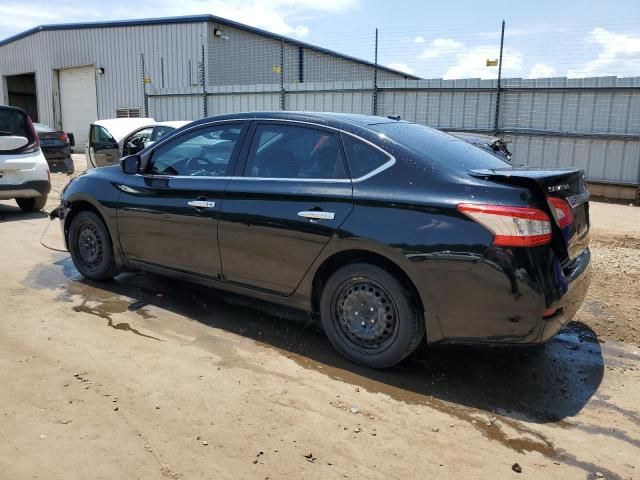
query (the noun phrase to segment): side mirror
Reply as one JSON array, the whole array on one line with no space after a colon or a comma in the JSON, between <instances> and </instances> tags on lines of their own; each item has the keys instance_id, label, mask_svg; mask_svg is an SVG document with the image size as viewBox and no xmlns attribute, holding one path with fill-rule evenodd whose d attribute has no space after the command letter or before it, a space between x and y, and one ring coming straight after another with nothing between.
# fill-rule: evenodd
<instances>
[{"instance_id":1,"label":"side mirror","mask_svg":"<svg viewBox=\"0 0 640 480\"><path fill-rule=\"evenodd\" d=\"M67 136L69 140L70 146L75 146L75 141L74 134L72 133L67 133Z\"/></svg>"},{"instance_id":2,"label":"side mirror","mask_svg":"<svg viewBox=\"0 0 640 480\"><path fill-rule=\"evenodd\" d=\"M141 159L139 155L128 155L130 156L123 157L120 161L121 168L124 173L129 174L135 174L139 172L140 167L141 163Z\"/></svg>"},{"instance_id":3,"label":"side mirror","mask_svg":"<svg viewBox=\"0 0 640 480\"><path fill-rule=\"evenodd\" d=\"M10 151L18 149L23 147L28 144L28 138L21 136L0 136L0 151Z\"/></svg>"}]
</instances>

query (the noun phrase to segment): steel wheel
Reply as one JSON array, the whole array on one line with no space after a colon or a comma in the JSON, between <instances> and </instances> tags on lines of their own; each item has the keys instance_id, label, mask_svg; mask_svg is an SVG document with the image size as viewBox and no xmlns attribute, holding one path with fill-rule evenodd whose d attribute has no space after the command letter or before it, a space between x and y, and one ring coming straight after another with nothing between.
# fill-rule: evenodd
<instances>
[{"instance_id":1,"label":"steel wheel","mask_svg":"<svg viewBox=\"0 0 640 480\"><path fill-rule=\"evenodd\" d=\"M425 329L424 318L421 311L406 285L390 272L379 266L365 263L352 263L344 266L333 273L324 285L320 300L320 313L322 324L329 340L336 349L349 360L368 367L383 368L396 364L413 352L424 336Z\"/></svg>"},{"instance_id":2,"label":"steel wheel","mask_svg":"<svg viewBox=\"0 0 640 480\"><path fill-rule=\"evenodd\" d=\"M103 241L95 225L90 223L86 223L81 225L78 231L77 237L78 255L79 260L90 270L95 270L101 265L103 257Z\"/></svg>"},{"instance_id":3,"label":"steel wheel","mask_svg":"<svg viewBox=\"0 0 640 480\"><path fill-rule=\"evenodd\" d=\"M101 218L93 212L87 211L81 211L73 218L69 226L68 243L70 253L75 266L82 275L93 280L105 280L111 278L117 274L118 270L116 265L109 231Z\"/></svg>"},{"instance_id":4,"label":"steel wheel","mask_svg":"<svg viewBox=\"0 0 640 480\"><path fill-rule=\"evenodd\" d=\"M397 334L398 316L398 309L390 294L380 285L373 281L366 279L351 279L344 283L338 293L334 298L334 319L341 333L356 347L373 353L385 350L393 341Z\"/></svg>"}]
</instances>

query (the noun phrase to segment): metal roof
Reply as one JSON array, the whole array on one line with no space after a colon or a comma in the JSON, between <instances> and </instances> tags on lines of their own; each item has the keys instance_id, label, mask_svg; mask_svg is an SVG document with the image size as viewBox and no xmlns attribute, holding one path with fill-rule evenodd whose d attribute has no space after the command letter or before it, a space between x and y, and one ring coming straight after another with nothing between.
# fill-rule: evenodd
<instances>
[{"instance_id":1,"label":"metal roof","mask_svg":"<svg viewBox=\"0 0 640 480\"><path fill-rule=\"evenodd\" d=\"M244 24L218 16L206 14L202 15L182 16L109 21L56 24L41 25L17 34L0 41L1 47L39 32L65 30L120 27L143 26L148 26L170 24L210 22L216 23L266 37L275 40L302 47L314 51L373 67L374 63L301 41ZM419 77L387 67L378 65L379 69L401 75L409 79L421 79Z\"/></svg>"}]
</instances>

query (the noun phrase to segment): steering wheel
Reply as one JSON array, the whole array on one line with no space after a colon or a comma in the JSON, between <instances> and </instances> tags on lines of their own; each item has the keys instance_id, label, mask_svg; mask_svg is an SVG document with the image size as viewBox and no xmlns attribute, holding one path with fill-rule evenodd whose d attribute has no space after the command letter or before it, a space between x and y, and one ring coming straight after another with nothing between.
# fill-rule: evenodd
<instances>
[{"instance_id":1,"label":"steering wheel","mask_svg":"<svg viewBox=\"0 0 640 480\"><path fill-rule=\"evenodd\" d=\"M212 159L200 156L195 156L197 157L192 157L187 160L185 166L190 175L193 176L201 174L204 172L206 174L212 173L216 175L222 175L224 172L221 171L221 166L214 161Z\"/></svg>"}]
</instances>

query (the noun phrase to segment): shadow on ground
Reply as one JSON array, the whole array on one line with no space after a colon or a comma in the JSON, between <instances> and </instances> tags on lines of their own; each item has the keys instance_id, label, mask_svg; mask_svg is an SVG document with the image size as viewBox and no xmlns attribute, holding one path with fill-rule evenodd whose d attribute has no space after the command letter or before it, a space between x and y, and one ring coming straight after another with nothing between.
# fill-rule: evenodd
<instances>
[{"instance_id":1,"label":"shadow on ground","mask_svg":"<svg viewBox=\"0 0 640 480\"><path fill-rule=\"evenodd\" d=\"M8 205L4 204L0 204L0 223L4 223L14 221L19 221L33 219L43 218L47 217L47 213L40 211L41 212L26 213L16 206Z\"/></svg>"},{"instance_id":2,"label":"shadow on ground","mask_svg":"<svg viewBox=\"0 0 640 480\"><path fill-rule=\"evenodd\" d=\"M68 257L61 257L54 265L38 265L27 278L28 286L38 288L63 288L67 299L78 296L90 302L99 302L89 312L110 320L110 314L130 310L143 310L151 304L207 325L238 334L264 345L278 349L303 366L372 391L385 393L396 399L411 403L428 404L457 416L466 407L515 419L538 423L555 422L578 413L595 393L602 380L604 366L600 344L594 332L585 324L573 322L550 343L536 348L476 347L450 345L420 346L416 353L396 367L380 371L360 367L345 360L335 352L319 327L300 313L213 289L146 273L127 273L108 283L95 283L82 279ZM109 303L99 303L109 296Z\"/></svg>"}]
</instances>

